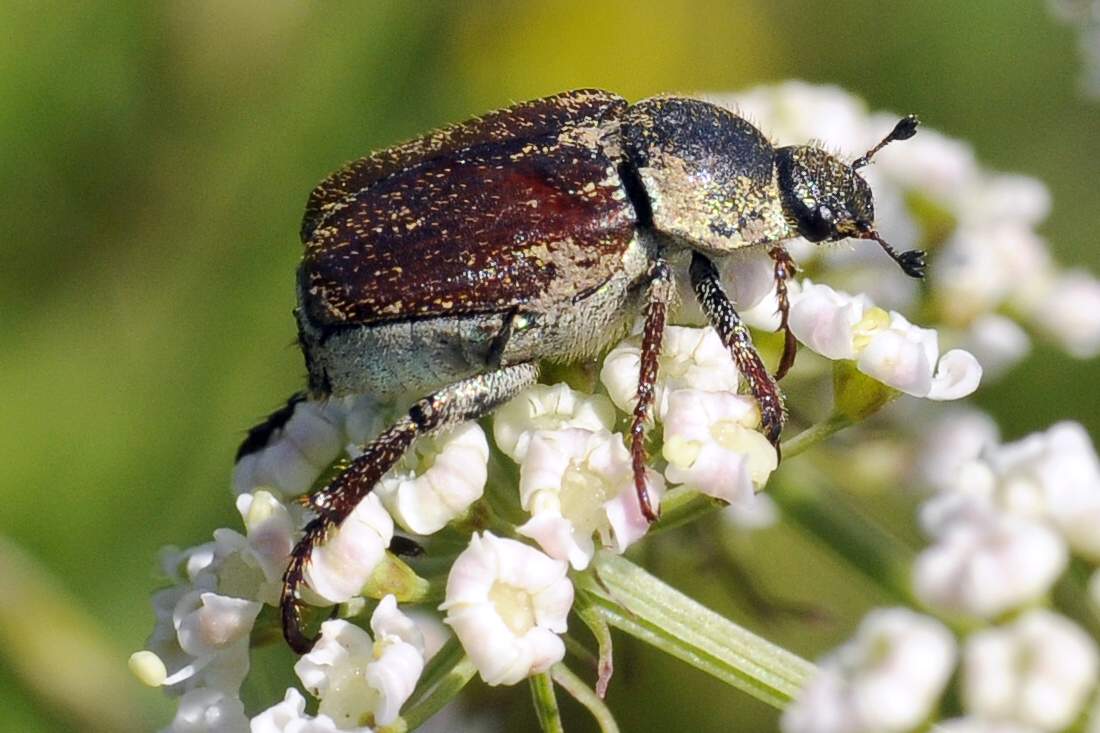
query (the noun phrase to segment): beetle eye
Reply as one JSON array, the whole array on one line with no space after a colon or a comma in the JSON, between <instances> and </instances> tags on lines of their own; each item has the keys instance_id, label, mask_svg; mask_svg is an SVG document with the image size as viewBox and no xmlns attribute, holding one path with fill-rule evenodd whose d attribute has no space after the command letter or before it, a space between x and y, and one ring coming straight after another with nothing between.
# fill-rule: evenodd
<instances>
[{"instance_id":1,"label":"beetle eye","mask_svg":"<svg viewBox=\"0 0 1100 733\"><path fill-rule=\"evenodd\" d=\"M808 211L806 215L799 220L799 233L806 239L812 242L820 242L830 238L834 230L834 214L828 206L821 205Z\"/></svg>"}]
</instances>

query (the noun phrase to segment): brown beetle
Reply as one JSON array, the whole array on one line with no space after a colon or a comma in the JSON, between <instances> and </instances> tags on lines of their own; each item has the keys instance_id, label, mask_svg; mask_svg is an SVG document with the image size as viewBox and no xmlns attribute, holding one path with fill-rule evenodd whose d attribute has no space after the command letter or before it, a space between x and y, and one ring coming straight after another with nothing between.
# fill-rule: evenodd
<instances>
[{"instance_id":1,"label":"brown beetle","mask_svg":"<svg viewBox=\"0 0 1100 733\"><path fill-rule=\"evenodd\" d=\"M307 248L298 273L298 326L313 399L361 393L385 397L426 394L326 487L302 500L316 515L293 550L282 593L283 632L293 649L304 652L313 644L301 631L299 592L313 547L342 522L418 436L487 414L537 380L540 360L567 362L596 357L624 334L636 315L645 314L641 366L631 433L635 484L643 511L652 520L658 515L645 490L644 428L650 410L666 317L678 279L689 279L704 313L731 353L761 411L764 432L777 446L785 415L782 394L752 345L750 336L724 292L712 259L746 246L765 246L773 256L786 343L777 379L792 363L795 345L786 324L786 281L795 268L780 243L799 235L816 242L852 237L876 239L913 277L923 274L922 252L895 253L874 231L871 191L856 170L887 142L912 136L918 121L906 116L880 144L850 165L814 146L773 147L760 131L728 110L694 99L661 96L633 104L601 90L579 90L517 105L430 134L351 163L322 182L310 195L300 235ZM296 398L249 434L238 456L259 449L288 419Z\"/></svg>"}]
</instances>

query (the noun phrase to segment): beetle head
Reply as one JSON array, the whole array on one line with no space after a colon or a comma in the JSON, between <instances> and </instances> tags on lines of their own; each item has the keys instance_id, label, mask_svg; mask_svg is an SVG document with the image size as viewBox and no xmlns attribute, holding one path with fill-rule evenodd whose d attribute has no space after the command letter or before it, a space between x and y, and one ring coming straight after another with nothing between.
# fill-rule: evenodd
<instances>
[{"instance_id":1,"label":"beetle head","mask_svg":"<svg viewBox=\"0 0 1100 733\"><path fill-rule=\"evenodd\" d=\"M813 242L834 241L848 237L876 240L909 276L922 277L924 272L924 253L918 250L898 253L874 230L874 207L870 187L857 171L871 160L872 156L888 143L912 137L918 124L917 118L911 115L902 119L882 141L850 165L821 149L810 145L779 148L776 152L778 179L785 214L791 226L804 238Z\"/></svg>"}]
</instances>

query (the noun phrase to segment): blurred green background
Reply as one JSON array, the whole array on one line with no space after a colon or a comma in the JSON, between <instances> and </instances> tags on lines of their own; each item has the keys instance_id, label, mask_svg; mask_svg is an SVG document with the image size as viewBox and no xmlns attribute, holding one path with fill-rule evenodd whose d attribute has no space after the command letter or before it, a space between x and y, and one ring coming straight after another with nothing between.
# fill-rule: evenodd
<instances>
[{"instance_id":1,"label":"blurred green background","mask_svg":"<svg viewBox=\"0 0 1100 733\"><path fill-rule=\"evenodd\" d=\"M790 78L837 83L879 108L919 112L925 123L973 143L981 160L993 167L1033 174L1051 186L1055 210L1043 228L1060 260L1100 270L1096 231L1100 192L1100 105L1079 98L1076 30L1055 22L1042 2L932 0L920 3L760 1L750 2L583 2L346 3L220 2L62 4L0 3L0 335L0 411L0 706L4 730L149 730L169 720L172 704L128 677L125 658L141 647L154 619L148 601L159 546L204 542L212 528L236 523L227 481L241 432L301 385L302 371L291 313L301 209L311 185L342 162L442 124L515 101L580 86L601 86L634 99L662 91L729 90ZM770 587L824 604L839 623L812 627L755 623L706 575L671 572L692 560L665 541L655 569L704 601L811 658L847 634L864 607L881 600L868 585L790 530L763 535L753 562ZM625 729L727 730L735 719L747 730L771 728L773 712L683 666L623 643L611 699ZM1100 364L1075 362L1041 347L1029 362L980 395L1011 437L1071 416L1100 436ZM491 701L521 710L527 691L494 692Z\"/></svg>"}]
</instances>

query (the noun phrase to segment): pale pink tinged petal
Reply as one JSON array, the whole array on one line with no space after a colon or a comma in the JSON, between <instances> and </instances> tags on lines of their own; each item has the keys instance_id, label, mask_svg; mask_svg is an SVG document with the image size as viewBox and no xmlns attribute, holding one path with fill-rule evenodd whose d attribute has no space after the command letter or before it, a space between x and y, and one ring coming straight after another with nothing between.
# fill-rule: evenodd
<instances>
[{"instance_id":1,"label":"pale pink tinged petal","mask_svg":"<svg viewBox=\"0 0 1100 733\"><path fill-rule=\"evenodd\" d=\"M932 364L928 361L926 353L922 345L907 338L901 333L889 329L876 333L858 358L857 365L860 371L885 384L913 396L922 397L927 395L932 383Z\"/></svg>"},{"instance_id":2,"label":"pale pink tinged petal","mask_svg":"<svg viewBox=\"0 0 1100 733\"><path fill-rule=\"evenodd\" d=\"M938 401L960 399L973 393L980 384L982 373L981 366L973 355L966 351L957 349L946 352L940 359L927 396L929 399Z\"/></svg>"}]
</instances>

